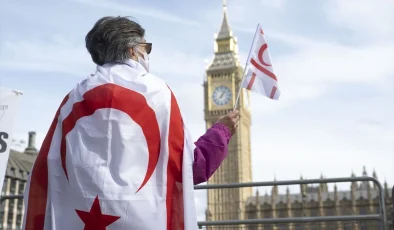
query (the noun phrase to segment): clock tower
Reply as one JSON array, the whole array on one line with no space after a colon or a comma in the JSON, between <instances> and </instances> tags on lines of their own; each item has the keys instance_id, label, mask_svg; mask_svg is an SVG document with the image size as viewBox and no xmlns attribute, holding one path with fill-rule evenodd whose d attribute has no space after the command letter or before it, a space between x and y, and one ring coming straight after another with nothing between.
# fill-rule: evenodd
<instances>
[{"instance_id":1,"label":"clock tower","mask_svg":"<svg viewBox=\"0 0 394 230\"><path fill-rule=\"evenodd\" d=\"M214 54L214 58L206 71L206 78L204 82L205 108L205 119L207 128L211 127L217 120L221 116L225 115L233 109L239 88L241 85L243 69L239 61L237 40L233 35L228 22L226 8L226 3L224 0L223 9L224 13L221 27L219 33L215 35ZM247 91L242 89L238 104L236 109L240 111L240 118L238 131L232 138L229 145L228 155L219 168L207 183L209 184L223 184L245 182L252 182L250 133L251 119L251 115L246 103L249 95ZM234 189L220 189L208 190L208 202L206 216L207 220L227 220L244 219L245 203L248 197L252 196L252 188L238 188Z\"/></svg>"}]
</instances>

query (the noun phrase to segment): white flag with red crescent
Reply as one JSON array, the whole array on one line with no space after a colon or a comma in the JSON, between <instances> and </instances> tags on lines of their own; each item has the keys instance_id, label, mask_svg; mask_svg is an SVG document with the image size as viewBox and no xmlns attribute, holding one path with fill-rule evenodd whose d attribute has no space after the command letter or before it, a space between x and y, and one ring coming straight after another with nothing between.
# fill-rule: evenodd
<instances>
[{"instance_id":1,"label":"white flag with red crescent","mask_svg":"<svg viewBox=\"0 0 394 230\"><path fill-rule=\"evenodd\" d=\"M256 31L250 52L250 56L247 62L245 74L242 84L242 87L247 89L264 95L274 100L278 100L280 95L280 91L278 88L278 81L277 77L274 72L268 47L268 44L266 43L263 30L260 24L259 24Z\"/></svg>"},{"instance_id":2,"label":"white flag with red crescent","mask_svg":"<svg viewBox=\"0 0 394 230\"><path fill-rule=\"evenodd\" d=\"M146 72L142 66L135 61L129 60L122 64L98 66L96 73L77 85L63 100L44 141L30 175L25 192L25 213L23 229L30 230L68 230L73 229L96 230L134 229L143 230L159 229L176 230L197 230L197 225L194 200L192 167L193 159L193 144L188 137L176 99L171 91L162 80Z\"/></svg>"}]
</instances>

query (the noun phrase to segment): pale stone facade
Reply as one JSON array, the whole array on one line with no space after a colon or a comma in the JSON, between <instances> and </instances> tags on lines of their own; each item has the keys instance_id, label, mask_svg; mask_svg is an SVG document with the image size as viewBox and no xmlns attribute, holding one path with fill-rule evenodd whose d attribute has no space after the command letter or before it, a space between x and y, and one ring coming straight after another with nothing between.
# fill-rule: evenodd
<instances>
[{"instance_id":1,"label":"pale stone facade","mask_svg":"<svg viewBox=\"0 0 394 230\"><path fill-rule=\"evenodd\" d=\"M329 191L327 184L321 184L315 187L309 186L300 186L301 193L291 194L288 188L286 194L278 194L278 189L275 185L271 191L270 195L266 194L262 196L257 192L256 195L248 198L246 206L246 219L267 218L275 218L313 216L357 215L375 214L379 213L379 195L377 186L367 182L353 182L349 190L343 191L338 191L336 184L333 191ZM287 224L259 226L251 226L246 229L253 230L312 230L316 229L320 230L375 230L379 229L379 221L370 221L344 222L337 222L325 223L321 222L310 224ZM390 220L391 207L393 206L391 194L392 190L388 188L387 183L384 183L384 192L387 217ZM368 176L364 167L363 176ZM377 179L375 171L372 176Z\"/></svg>"}]
</instances>

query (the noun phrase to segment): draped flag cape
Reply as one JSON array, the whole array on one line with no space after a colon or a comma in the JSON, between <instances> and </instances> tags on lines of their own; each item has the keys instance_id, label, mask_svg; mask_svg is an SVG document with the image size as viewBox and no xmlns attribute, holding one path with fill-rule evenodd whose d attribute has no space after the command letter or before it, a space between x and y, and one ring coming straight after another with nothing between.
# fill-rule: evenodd
<instances>
[{"instance_id":1,"label":"draped flag cape","mask_svg":"<svg viewBox=\"0 0 394 230\"><path fill-rule=\"evenodd\" d=\"M97 67L96 73L80 83L65 97L58 110L43 143L30 175L25 191L25 214L22 229L31 230L68 230L73 229L96 230L113 230L117 229L138 230L193 230L197 228L194 198L192 168L194 147L187 132L175 97L164 81L147 72L140 64L132 60L128 60L121 64L108 64Z\"/></svg>"}]
</instances>

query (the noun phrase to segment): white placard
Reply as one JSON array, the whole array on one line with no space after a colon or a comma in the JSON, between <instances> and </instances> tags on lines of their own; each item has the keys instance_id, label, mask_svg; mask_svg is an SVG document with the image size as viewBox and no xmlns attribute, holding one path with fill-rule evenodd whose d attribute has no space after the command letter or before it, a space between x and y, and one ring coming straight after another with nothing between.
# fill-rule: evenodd
<instances>
[{"instance_id":1,"label":"white placard","mask_svg":"<svg viewBox=\"0 0 394 230\"><path fill-rule=\"evenodd\" d=\"M2 189L4 179L8 161L10 150L11 141L13 124L15 119L18 108L18 104L21 93L14 90L6 89L0 87L0 189Z\"/></svg>"}]
</instances>

